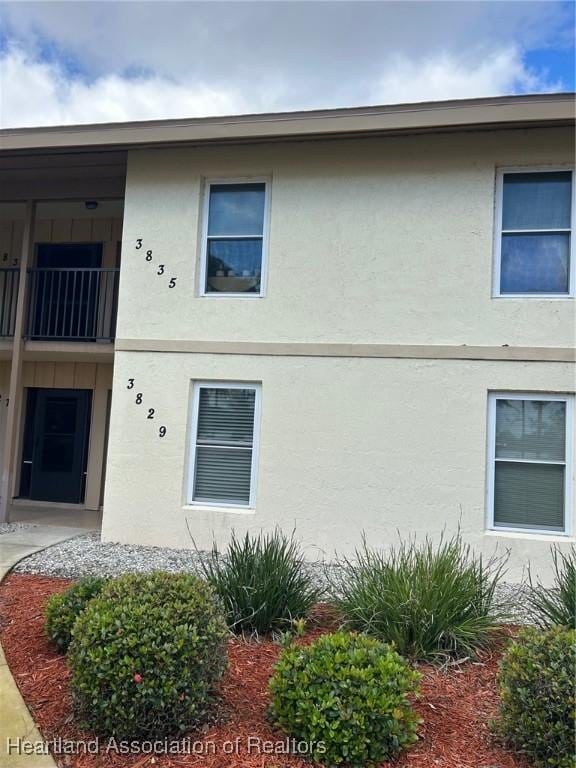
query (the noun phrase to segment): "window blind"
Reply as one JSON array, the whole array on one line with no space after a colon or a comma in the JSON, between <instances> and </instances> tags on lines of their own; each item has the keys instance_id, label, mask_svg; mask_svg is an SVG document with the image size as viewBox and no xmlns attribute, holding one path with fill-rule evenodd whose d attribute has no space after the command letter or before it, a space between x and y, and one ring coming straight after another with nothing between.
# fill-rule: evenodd
<instances>
[{"instance_id":1,"label":"window blind","mask_svg":"<svg viewBox=\"0 0 576 768\"><path fill-rule=\"evenodd\" d=\"M230 388L201 386L198 393L193 500L246 505L250 503L256 393L254 388Z\"/></svg>"},{"instance_id":2,"label":"window blind","mask_svg":"<svg viewBox=\"0 0 576 768\"><path fill-rule=\"evenodd\" d=\"M494 498L494 522L496 526L549 530L564 530L566 479L566 402L561 400L534 400L514 398L497 398L495 407Z\"/></svg>"}]
</instances>

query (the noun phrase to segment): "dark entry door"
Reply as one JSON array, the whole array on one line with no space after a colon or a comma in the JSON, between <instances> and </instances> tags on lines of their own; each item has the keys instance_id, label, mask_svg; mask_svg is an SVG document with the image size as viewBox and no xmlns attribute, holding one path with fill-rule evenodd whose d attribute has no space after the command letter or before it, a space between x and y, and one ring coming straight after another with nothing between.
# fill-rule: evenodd
<instances>
[{"instance_id":1,"label":"dark entry door","mask_svg":"<svg viewBox=\"0 0 576 768\"><path fill-rule=\"evenodd\" d=\"M71 340L89 340L96 336L99 285L98 274L90 271L101 268L102 256L102 243L77 244L72 242L65 244L39 244L37 251L37 267L33 292L33 309L30 336L37 339L52 338Z\"/></svg>"},{"instance_id":2,"label":"dark entry door","mask_svg":"<svg viewBox=\"0 0 576 768\"><path fill-rule=\"evenodd\" d=\"M33 451L30 482L30 499L58 502L80 503L84 496L84 473L86 465L92 391L86 390L60 389L38 389L33 428Z\"/></svg>"}]
</instances>

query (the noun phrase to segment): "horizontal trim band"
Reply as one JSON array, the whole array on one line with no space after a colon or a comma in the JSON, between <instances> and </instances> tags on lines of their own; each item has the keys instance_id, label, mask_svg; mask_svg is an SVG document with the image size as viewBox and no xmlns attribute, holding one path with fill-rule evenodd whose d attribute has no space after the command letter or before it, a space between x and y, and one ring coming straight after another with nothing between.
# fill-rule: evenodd
<instances>
[{"instance_id":1,"label":"horizontal trim band","mask_svg":"<svg viewBox=\"0 0 576 768\"><path fill-rule=\"evenodd\" d=\"M477 360L503 360L549 362L576 362L576 349L569 347L557 348L531 347L446 345L408 345L336 343L266 342L237 342L147 339L116 339L115 351L140 352L210 354L274 356L327 357L430 359Z\"/></svg>"}]
</instances>

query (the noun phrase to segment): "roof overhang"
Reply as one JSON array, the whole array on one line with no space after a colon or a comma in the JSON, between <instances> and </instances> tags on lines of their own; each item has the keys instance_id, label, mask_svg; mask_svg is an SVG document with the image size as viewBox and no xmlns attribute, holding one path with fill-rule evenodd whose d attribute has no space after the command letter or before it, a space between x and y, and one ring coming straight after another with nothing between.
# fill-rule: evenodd
<instances>
[{"instance_id":1,"label":"roof overhang","mask_svg":"<svg viewBox=\"0 0 576 768\"><path fill-rule=\"evenodd\" d=\"M543 94L371 107L220 117L13 129L0 130L0 152L60 152L119 149L187 144L246 143L354 136L473 130L492 130L516 128L566 126L575 125L575 94Z\"/></svg>"}]
</instances>

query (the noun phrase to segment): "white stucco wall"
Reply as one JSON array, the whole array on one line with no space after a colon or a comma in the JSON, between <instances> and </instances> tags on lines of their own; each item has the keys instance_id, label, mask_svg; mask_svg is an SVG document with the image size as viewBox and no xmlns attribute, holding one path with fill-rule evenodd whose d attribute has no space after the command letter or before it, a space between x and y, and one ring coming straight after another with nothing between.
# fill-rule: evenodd
<instances>
[{"instance_id":1,"label":"white stucco wall","mask_svg":"<svg viewBox=\"0 0 576 768\"><path fill-rule=\"evenodd\" d=\"M569 537L526 534L486 533L486 419L488 390L574 392L574 370L571 364L511 362L279 357L171 353L119 352L116 356L103 536L107 540L179 547L192 547L191 535L200 547L209 547L214 537L221 546L227 542L231 530L270 529L279 524L289 531L294 527L310 555L351 554L365 532L371 545L383 547L396 540L398 529L405 535L439 535L444 528L452 533L460 523L464 536L476 549L489 553L511 549L509 580L518 580L529 559L545 577L549 570L549 546L553 540L567 546ZM204 379L262 383L262 416L256 502L254 511L187 506L185 488L189 450L190 382ZM166 438L158 438L158 426L167 426ZM134 403L136 392L143 392L142 406ZM126 390L128 378L135 378L135 389ZM146 419L148 408L155 408L155 419Z\"/></svg>"},{"instance_id":2,"label":"white stucco wall","mask_svg":"<svg viewBox=\"0 0 576 768\"><path fill-rule=\"evenodd\" d=\"M118 329L119 338L479 345L572 346L576 339L574 300L491 298L494 230L495 171L497 167L572 164L575 146L571 129L558 129L509 131L227 147L143 150L129 152ZM270 176L271 182L270 254L265 298L198 298L198 272L203 182L204 178ZM165 276L156 276L156 264L165 263ZM145 250L153 249L153 263L144 262ZM170 276L178 277L174 291L167 288ZM135 251L136 238L143 238L144 249Z\"/></svg>"},{"instance_id":3,"label":"white stucco wall","mask_svg":"<svg viewBox=\"0 0 576 768\"><path fill-rule=\"evenodd\" d=\"M421 536L460 529L478 551L511 550L509 580L518 580L529 560L545 579L550 570L549 545L555 540L565 547L575 540L568 537L486 531L487 403L488 391L575 392L575 367L572 363L439 359L438 347L457 359L464 345L492 348L484 356L491 359L501 346L530 348L532 356L544 358L548 347L570 349L576 344L574 299L493 299L492 292L496 168L507 166L567 165L573 160L574 138L567 128L204 148L142 150L129 152L113 399L102 534L106 540L184 547L227 543L231 530L294 528L311 555L351 554L365 532L371 545L386 547L401 534ZM262 421L256 504L252 511L196 507L186 504L185 491L189 445L190 393L193 380L262 382ZM198 282L203 184L205 179L250 177L271 177L270 245L266 294L263 298L199 297ZM404 351L417 344L429 359L397 359L390 345L369 357L347 357L359 344L396 345ZM252 354L222 354L221 342L253 342ZM287 356L285 348L264 349L260 343L295 342L299 356ZM344 344L325 358L314 344ZM186 343L204 343L203 355ZM143 404L134 405L135 393L143 392ZM166 438L158 438L159 425L167 426ZM177 277L176 289L168 289L169 278ZM135 389L126 390L128 378L135 378ZM146 419L148 408L155 408L154 420ZM166 265L162 276L156 275L158 263Z\"/></svg>"}]
</instances>

